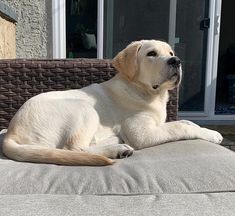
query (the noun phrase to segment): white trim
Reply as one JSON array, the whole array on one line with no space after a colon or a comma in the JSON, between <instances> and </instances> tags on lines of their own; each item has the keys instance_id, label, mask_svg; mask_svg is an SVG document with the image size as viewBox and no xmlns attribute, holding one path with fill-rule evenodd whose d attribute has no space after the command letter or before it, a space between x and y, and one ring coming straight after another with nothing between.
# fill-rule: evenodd
<instances>
[{"instance_id":1,"label":"white trim","mask_svg":"<svg viewBox=\"0 0 235 216\"><path fill-rule=\"evenodd\" d=\"M190 111L180 111L179 113L179 117L193 117L191 116L196 117L205 117L208 116L204 113L206 112L202 112Z\"/></svg>"},{"instance_id":2,"label":"white trim","mask_svg":"<svg viewBox=\"0 0 235 216\"><path fill-rule=\"evenodd\" d=\"M214 24L215 8L216 0L210 0L209 9L210 27L208 30L207 47L207 53L206 76L205 89L204 106L204 110L207 116L211 113L211 109L212 103L211 99L212 91L211 84L212 86L212 79L213 61L213 57L214 33Z\"/></svg>"},{"instance_id":3,"label":"white trim","mask_svg":"<svg viewBox=\"0 0 235 216\"><path fill-rule=\"evenodd\" d=\"M215 114L216 95L217 80L218 70L218 65L219 47L220 29L220 25L221 7L222 2L221 0L217 0L216 4L215 5L215 13L213 19L214 23L213 28L213 32L214 46L213 54L212 67L211 87L211 96L208 98L210 99L209 102L211 104L209 112L209 117L210 115L212 119L214 119L216 115Z\"/></svg>"},{"instance_id":4,"label":"white trim","mask_svg":"<svg viewBox=\"0 0 235 216\"><path fill-rule=\"evenodd\" d=\"M204 121L202 120L211 121L225 121L234 122L235 124L235 115L214 115L212 119L210 116L206 117L194 116L181 116L180 114L179 118L182 119L195 120Z\"/></svg>"},{"instance_id":5,"label":"white trim","mask_svg":"<svg viewBox=\"0 0 235 216\"><path fill-rule=\"evenodd\" d=\"M53 37L52 35L53 41L53 58L66 58L66 22L65 6L66 8L65 0L52 0L52 31Z\"/></svg>"},{"instance_id":6,"label":"white trim","mask_svg":"<svg viewBox=\"0 0 235 216\"><path fill-rule=\"evenodd\" d=\"M175 42L176 21L176 15L177 11L176 13L177 7L177 0L170 0L169 18L169 27L168 38L168 42L171 46L173 49L174 50L176 40Z\"/></svg>"},{"instance_id":7,"label":"white trim","mask_svg":"<svg viewBox=\"0 0 235 216\"><path fill-rule=\"evenodd\" d=\"M192 118L194 119L190 118L191 119L183 118L186 120L190 120L200 125L235 125L235 120L217 119L212 120L210 119L198 119ZM181 119L180 117L179 119Z\"/></svg>"},{"instance_id":8,"label":"white trim","mask_svg":"<svg viewBox=\"0 0 235 216\"><path fill-rule=\"evenodd\" d=\"M104 27L104 0L98 0L98 5L97 12L98 10L97 17L97 58L102 59L103 59L103 39L104 29L103 31Z\"/></svg>"}]
</instances>

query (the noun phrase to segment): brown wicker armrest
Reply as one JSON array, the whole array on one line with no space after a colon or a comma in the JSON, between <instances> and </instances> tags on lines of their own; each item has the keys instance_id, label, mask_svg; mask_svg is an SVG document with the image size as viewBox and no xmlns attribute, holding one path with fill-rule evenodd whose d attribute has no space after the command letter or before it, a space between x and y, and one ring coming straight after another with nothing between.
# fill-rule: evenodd
<instances>
[{"instance_id":1,"label":"brown wicker armrest","mask_svg":"<svg viewBox=\"0 0 235 216\"><path fill-rule=\"evenodd\" d=\"M87 59L83 59L69 60L71 59L59 60L33 59L14 59L10 60L0 60L0 129L7 128L9 123L13 116L23 103L30 98L40 93L45 92L59 90L77 89L88 85L92 83L99 83L107 80L114 76L116 72L112 66L110 60ZM170 100L168 104L168 121L176 120L178 107L178 97L177 90L173 90L170 95Z\"/></svg>"}]
</instances>

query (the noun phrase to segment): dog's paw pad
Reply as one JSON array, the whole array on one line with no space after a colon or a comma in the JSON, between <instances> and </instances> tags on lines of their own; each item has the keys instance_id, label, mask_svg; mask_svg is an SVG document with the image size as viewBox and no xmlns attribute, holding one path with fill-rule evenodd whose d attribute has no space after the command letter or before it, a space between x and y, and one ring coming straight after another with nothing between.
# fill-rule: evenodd
<instances>
[{"instance_id":1,"label":"dog's paw pad","mask_svg":"<svg viewBox=\"0 0 235 216\"><path fill-rule=\"evenodd\" d=\"M129 157L133 154L134 150L133 148L126 144L122 144L119 146L120 148L118 152L117 157L118 158L120 159Z\"/></svg>"},{"instance_id":2,"label":"dog's paw pad","mask_svg":"<svg viewBox=\"0 0 235 216\"><path fill-rule=\"evenodd\" d=\"M124 152L119 152L118 157L120 159L129 157L133 154L133 150L128 150L130 149L123 151Z\"/></svg>"}]
</instances>

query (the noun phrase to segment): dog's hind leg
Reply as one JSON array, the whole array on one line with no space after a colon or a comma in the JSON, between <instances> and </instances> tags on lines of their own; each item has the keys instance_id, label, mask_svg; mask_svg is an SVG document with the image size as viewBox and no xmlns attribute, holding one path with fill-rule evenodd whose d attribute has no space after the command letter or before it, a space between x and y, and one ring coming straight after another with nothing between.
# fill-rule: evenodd
<instances>
[{"instance_id":1,"label":"dog's hind leg","mask_svg":"<svg viewBox=\"0 0 235 216\"><path fill-rule=\"evenodd\" d=\"M64 141L64 149L79 151L83 148L89 147L90 144L94 135L98 128L99 122L99 117L96 111L92 106L86 105L84 109L80 107L80 111L82 110L78 115L74 116L71 120L70 124L66 130L67 130L67 135L65 140Z\"/></svg>"},{"instance_id":2,"label":"dog's hind leg","mask_svg":"<svg viewBox=\"0 0 235 216\"><path fill-rule=\"evenodd\" d=\"M107 157L113 159L120 158L125 158L130 156L133 154L134 150L133 148L126 144L109 144L107 145L93 146L86 148L81 149L86 152L90 153Z\"/></svg>"}]
</instances>

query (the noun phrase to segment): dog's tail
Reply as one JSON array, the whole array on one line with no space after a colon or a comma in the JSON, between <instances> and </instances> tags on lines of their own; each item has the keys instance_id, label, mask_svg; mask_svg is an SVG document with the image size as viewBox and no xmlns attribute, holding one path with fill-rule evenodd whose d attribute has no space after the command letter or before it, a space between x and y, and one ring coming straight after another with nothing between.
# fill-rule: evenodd
<instances>
[{"instance_id":1,"label":"dog's tail","mask_svg":"<svg viewBox=\"0 0 235 216\"><path fill-rule=\"evenodd\" d=\"M101 156L84 152L73 151L61 149L48 148L39 146L31 145L18 144L14 139L9 138L5 138L3 142L3 153L8 157L14 160L21 161L29 162L46 163L62 165L79 166L79 165L90 166L101 166L112 165L115 161L103 156Z\"/></svg>"}]
</instances>

